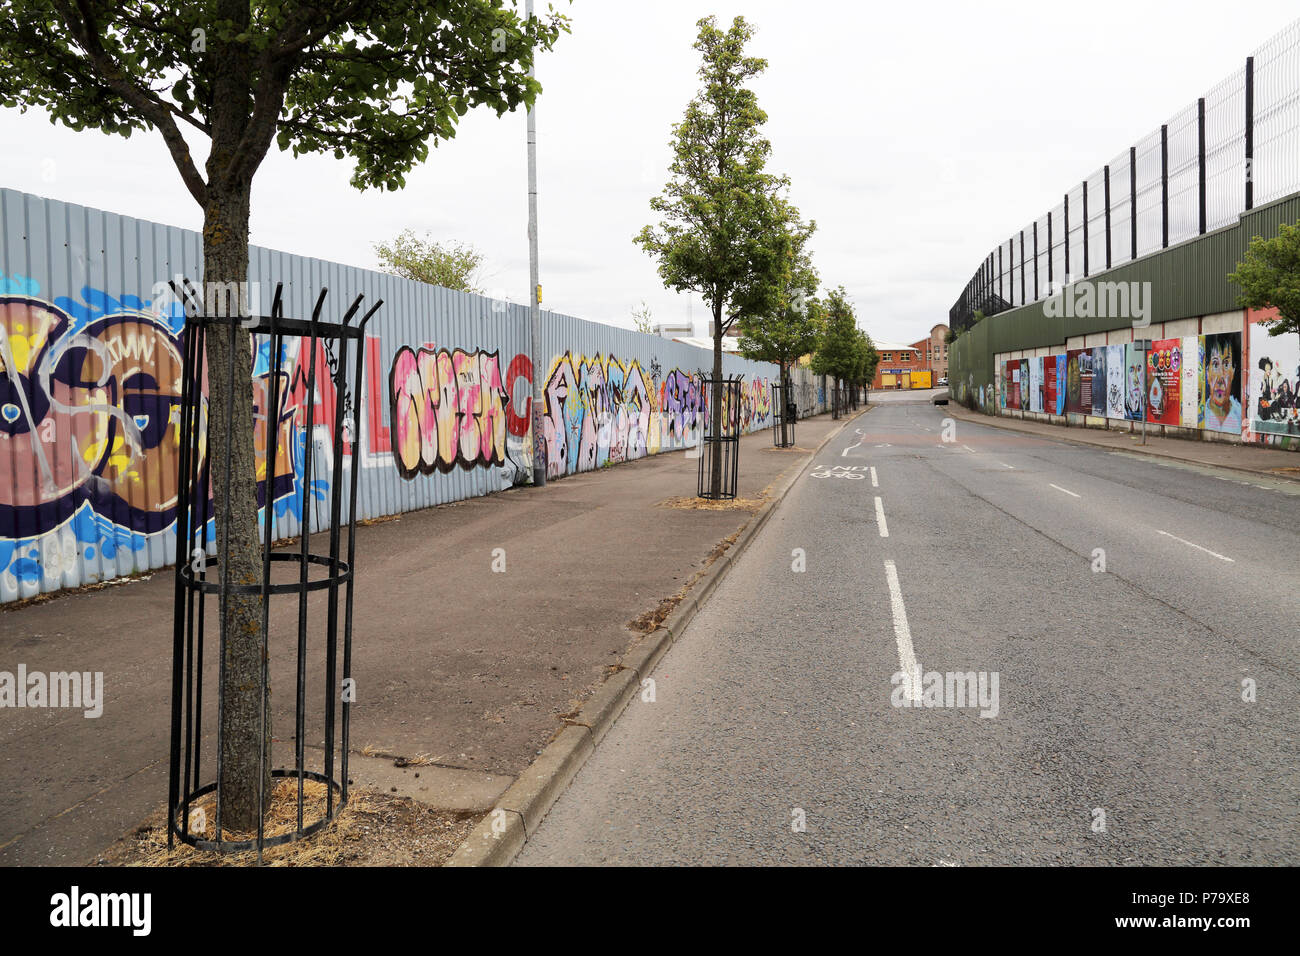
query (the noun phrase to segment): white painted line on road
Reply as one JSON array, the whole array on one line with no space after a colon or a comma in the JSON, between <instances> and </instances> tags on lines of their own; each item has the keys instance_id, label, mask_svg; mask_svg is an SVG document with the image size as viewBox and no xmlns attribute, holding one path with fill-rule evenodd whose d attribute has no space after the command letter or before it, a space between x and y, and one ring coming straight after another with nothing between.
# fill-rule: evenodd
<instances>
[{"instance_id":1,"label":"white painted line on road","mask_svg":"<svg viewBox=\"0 0 1300 956\"><path fill-rule=\"evenodd\" d=\"M962 447L966 449L968 451L972 453L976 453L974 449L967 445L963 445Z\"/></svg>"},{"instance_id":2,"label":"white painted line on road","mask_svg":"<svg viewBox=\"0 0 1300 956\"><path fill-rule=\"evenodd\" d=\"M885 538L889 537L888 529L885 516L881 497L875 496L875 508L877 517L878 527L880 537Z\"/></svg>"},{"instance_id":3,"label":"white painted line on road","mask_svg":"<svg viewBox=\"0 0 1300 956\"><path fill-rule=\"evenodd\" d=\"M1081 495L1075 493L1059 486L1054 484L1049 483L1051 487L1075 498L1081 498Z\"/></svg>"},{"instance_id":4,"label":"white painted line on road","mask_svg":"<svg viewBox=\"0 0 1300 956\"><path fill-rule=\"evenodd\" d=\"M876 469L873 465L870 469L872 488L877 488L879 487L877 474Z\"/></svg>"},{"instance_id":5,"label":"white painted line on road","mask_svg":"<svg viewBox=\"0 0 1300 956\"><path fill-rule=\"evenodd\" d=\"M1003 467L1011 470L1015 470L1013 466L1002 462L997 462Z\"/></svg>"},{"instance_id":6,"label":"white painted line on road","mask_svg":"<svg viewBox=\"0 0 1300 956\"><path fill-rule=\"evenodd\" d=\"M890 594L892 617L899 657L901 671L909 675L909 700L921 701L921 670L914 651L898 576L894 562L887 560L884 563Z\"/></svg>"},{"instance_id":7,"label":"white painted line on road","mask_svg":"<svg viewBox=\"0 0 1300 956\"><path fill-rule=\"evenodd\" d=\"M1216 558L1229 563L1235 563L1234 559L1222 555L1162 530L1158 530L1159 534L1169 537L1184 544L1211 555Z\"/></svg>"}]
</instances>

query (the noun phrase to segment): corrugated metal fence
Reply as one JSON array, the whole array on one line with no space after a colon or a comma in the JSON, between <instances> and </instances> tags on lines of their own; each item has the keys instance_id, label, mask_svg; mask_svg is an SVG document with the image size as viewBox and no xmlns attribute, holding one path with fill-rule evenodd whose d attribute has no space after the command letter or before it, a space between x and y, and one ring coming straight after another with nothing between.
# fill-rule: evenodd
<instances>
[{"instance_id":1,"label":"corrugated metal fence","mask_svg":"<svg viewBox=\"0 0 1300 956\"><path fill-rule=\"evenodd\" d=\"M202 242L199 233L0 189L0 603L162 567L175 561L176 425L183 316L160 295L160 285L178 275L201 281ZM709 350L544 311L543 344L549 368L534 370L527 351L527 307L412 282L387 274L254 247L250 259L250 283L264 312L277 282L284 282L285 315L307 318L322 286L330 290L322 319L336 321L357 293L385 303L367 331L364 394L345 397L345 418L357 424L344 468L360 466L358 517L364 520L496 492L532 474L531 398L533 375L544 375L548 475L554 478L684 446L704 417L703 371L712 368ZM296 535L302 472L302 411L301 376L283 392L279 421L287 451L276 458L274 499L276 536ZM769 426L776 366L725 356L724 373L745 378L741 417L747 432ZM481 443L450 441L432 419L466 412L467 402L492 426ZM794 378L801 414L824 411L826 390L803 368ZM270 345L257 343L253 382L265 400ZM334 422L326 420L311 437L327 450L332 447ZM330 406L329 376L319 376L316 407ZM311 479L321 481L331 467L323 453ZM289 374L309 355L285 354ZM318 351L318 369L334 357Z\"/></svg>"}]
</instances>

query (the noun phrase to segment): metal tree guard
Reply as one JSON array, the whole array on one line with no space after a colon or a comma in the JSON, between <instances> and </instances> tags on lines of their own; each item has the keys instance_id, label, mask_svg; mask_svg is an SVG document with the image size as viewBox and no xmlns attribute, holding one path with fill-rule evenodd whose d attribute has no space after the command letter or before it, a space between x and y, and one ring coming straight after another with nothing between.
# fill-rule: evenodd
<instances>
[{"instance_id":1,"label":"metal tree guard","mask_svg":"<svg viewBox=\"0 0 1300 956\"><path fill-rule=\"evenodd\" d=\"M339 690L350 687L358 463L353 454L346 519L343 514L343 455L345 440L355 448L357 428L345 415L358 413L364 372L364 330L383 300L352 325L364 297L357 296L339 324L319 321L327 291L322 288L309 321L283 317L282 284L277 287L270 315L254 317L204 315L201 303L185 321L180 435L168 828L169 849L177 838L198 849L229 853L256 849L260 863L262 850L308 836L327 824L346 804L351 694ZM267 336L269 376L262 415L266 424L265 476L256 493L262 508L261 584L236 584L228 577L229 530L210 534L212 468L226 468L221 516L230 515L229 429L224 462L209 461L207 398L203 395L205 375L222 371L204 367L208 332L229 335L232 359L227 373L227 423L233 423L236 335ZM255 837L228 839L222 828L223 707L226 649L223 620L228 598L235 595L257 595L261 605L261 723L259 735L258 823ZM269 796L263 789L269 759L267 735L271 598L297 596L295 727L295 766L271 770L271 779L297 779L296 825L284 832L266 835ZM305 375L305 440L295 440L289 449L290 458L301 452L302 467L298 495L300 547L273 553L276 469L280 446L282 382L292 382L284 367L284 343L291 338L300 339L297 375ZM308 769L305 752L308 595L328 592L324 634L323 767ZM322 531L322 514L309 506L318 496L313 468L316 382L329 374L335 389L333 461L328 504L329 554L312 554L309 549L313 522ZM209 746L215 750L215 779L204 784L204 664L219 668L216 711L217 729ZM209 596L218 597L216 665L205 659L205 607ZM214 836L191 832L191 810L213 793ZM324 785L324 814L314 821L304 821L304 781ZM190 313L198 291L186 280L184 289L172 289ZM344 589L341 683L336 680L339 661L339 590ZM329 368L317 368L318 342L325 346ZM342 522L348 529L346 561L340 559ZM341 735L336 738L336 700L342 698ZM354 373L348 382L349 347L355 345ZM272 584L273 564L292 573L275 575L283 580ZM350 413L345 399L357 395L358 408ZM340 751L339 774L335 774L335 749ZM325 574L310 578L311 568Z\"/></svg>"},{"instance_id":2,"label":"metal tree guard","mask_svg":"<svg viewBox=\"0 0 1300 956\"><path fill-rule=\"evenodd\" d=\"M738 466L741 426L740 422L742 377L718 379L705 378L700 384L711 403L715 395L714 388L718 385L721 398L720 433L716 435L711 434L713 418L712 405L706 415L698 477L697 497L714 500L728 500L737 498ZM715 493L712 486L714 461L721 461L721 483L719 491Z\"/></svg>"},{"instance_id":3,"label":"metal tree guard","mask_svg":"<svg viewBox=\"0 0 1300 956\"><path fill-rule=\"evenodd\" d=\"M795 431L796 405L792 388L787 385L772 385L773 435L774 448L788 448L795 445Z\"/></svg>"}]
</instances>

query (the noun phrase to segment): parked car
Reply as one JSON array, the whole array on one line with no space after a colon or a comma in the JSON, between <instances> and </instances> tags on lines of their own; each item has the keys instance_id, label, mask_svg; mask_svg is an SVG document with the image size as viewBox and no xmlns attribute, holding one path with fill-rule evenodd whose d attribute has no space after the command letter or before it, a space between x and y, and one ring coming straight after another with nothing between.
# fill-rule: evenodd
<instances>
[{"instance_id":1,"label":"parked car","mask_svg":"<svg viewBox=\"0 0 1300 956\"><path fill-rule=\"evenodd\" d=\"M939 387L944 387L948 386L949 382L947 377L943 377L938 380L937 385Z\"/></svg>"}]
</instances>

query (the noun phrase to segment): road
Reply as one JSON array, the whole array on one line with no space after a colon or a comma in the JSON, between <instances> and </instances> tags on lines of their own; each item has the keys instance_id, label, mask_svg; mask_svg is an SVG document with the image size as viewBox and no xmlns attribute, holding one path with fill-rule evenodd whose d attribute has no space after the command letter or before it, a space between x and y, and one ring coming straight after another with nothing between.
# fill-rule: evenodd
<instances>
[{"instance_id":1,"label":"road","mask_svg":"<svg viewBox=\"0 0 1300 956\"><path fill-rule=\"evenodd\" d=\"M1300 484L1176 464L947 420L945 409L921 401L891 400L862 415L822 451L653 674L653 703L637 696L519 855L517 864L820 864L1001 865L1295 864L1300 858L1300 667ZM988 707L957 698L967 671Z\"/></svg>"}]
</instances>

